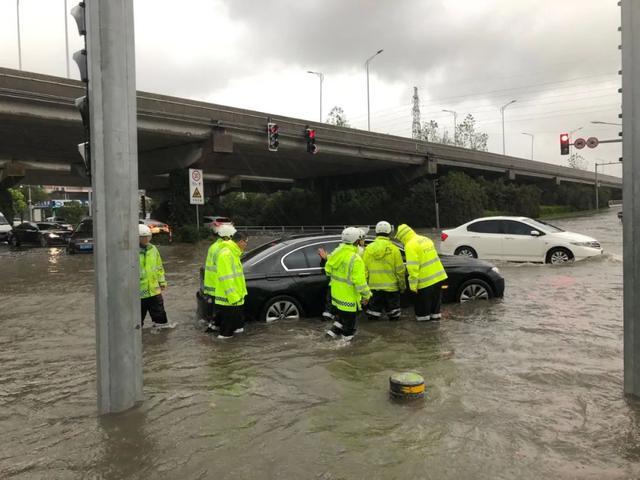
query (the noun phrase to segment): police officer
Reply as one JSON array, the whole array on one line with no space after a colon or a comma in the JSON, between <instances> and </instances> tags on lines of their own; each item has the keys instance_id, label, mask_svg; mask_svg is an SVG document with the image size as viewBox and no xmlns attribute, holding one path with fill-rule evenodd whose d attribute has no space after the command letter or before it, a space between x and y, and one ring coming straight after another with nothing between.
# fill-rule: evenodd
<instances>
[{"instance_id":1,"label":"police officer","mask_svg":"<svg viewBox=\"0 0 640 480\"><path fill-rule=\"evenodd\" d=\"M223 244L223 239L219 234L218 230L222 225L214 225L212 228L214 236L214 241L210 246L208 250L205 262L204 273L203 289L207 305L207 309L205 314L208 325L206 331L210 332L219 331L219 326L215 321L215 291L217 282L216 261L219 251ZM232 234L235 233L235 227Z\"/></svg>"},{"instance_id":2,"label":"police officer","mask_svg":"<svg viewBox=\"0 0 640 480\"><path fill-rule=\"evenodd\" d=\"M380 319L386 311L389 320L397 320L401 317L400 295L406 289L405 268L400 250L389 237L392 232L392 227L389 222L381 221L375 226L376 239L365 248L363 258L367 271L367 278L369 287L372 291L372 300L367 304L366 314L371 319Z\"/></svg>"},{"instance_id":3,"label":"police officer","mask_svg":"<svg viewBox=\"0 0 640 480\"><path fill-rule=\"evenodd\" d=\"M247 245L247 236L239 232L231 225L221 225L218 230L218 235L224 239L215 260L217 279L215 290L215 306L217 313L216 319L219 323L220 332L217 338L222 339L232 338L235 334L244 332L244 299L247 294L243 268L240 258Z\"/></svg>"},{"instance_id":4,"label":"police officer","mask_svg":"<svg viewBox=\"0 0 640 480\"><path fill-rule=\"evenodd\" d=\"M156 246L150 243L152 235L150 228L145 224L138 225L139 235L139 270L140 276L139 289L141 301L141 323L142 325L148 311L152 320L152 326L156 328L170 328L174 325L169 324L165 310L162 293L167 287L164 270L160 254Z\"/></svg>"},{"instance_id":5,"label":"police officer","mask_svg":"<svg viewBox=\"0 0 640 480\"><path fill-rule=\"evenodd\" d=\"M342 243L330 255L325 266L325 271L330 280L331 302L336 310L336 318L331 329L326 334L333 339L341 337L347 340L352 340L356 332L357 315L361 308L361 304L366 305L371 296L371 292L366 282L365 265L357 249L364 244L364 233L360 229L353 227L347 227L341 234Z\"/></svg>"},{"instance_id":6,"label":"police officer","mask_svg":"<svg viewBox=\"0 0 640 480\"><path fill-rule=\"evenodd\" d=\"M410 290L414 293L414 302L416 321L440 320L441 316L440 310L441 306L441 290L442 282L447 279L447 275L441 263L434 244L429 238L418 235L407 224L401 224L397 231L395 237L405 245L406 266L408 273Z\"/></svg>"}]
</instances>

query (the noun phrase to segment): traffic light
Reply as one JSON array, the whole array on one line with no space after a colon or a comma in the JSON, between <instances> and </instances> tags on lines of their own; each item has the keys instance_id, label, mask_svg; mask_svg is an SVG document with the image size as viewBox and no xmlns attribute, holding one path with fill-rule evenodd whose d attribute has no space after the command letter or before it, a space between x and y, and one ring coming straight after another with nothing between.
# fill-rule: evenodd
<instances>
[{"instance_id":1,"label":"traffic light","mask_svg":"<svg viewBox=\"0 0 640 480\"><path fill-rule=\"evenodd\" d=\"M313 154L317 154L318 152L318 148L316 144L315 145L316 137L316 133L315 129L310 128L306 128L305 135L305 136L307 140L307 152Z\"/></svg>"},{"instance_id":2,"label":"traffic light","mask_svg":"<svg viewBox=\"0 0 640 480\"><path fill-rule=\"evenodd\" d=\"M83 161L82 168L77 169L81 175L91 178L90 140L90 119L89 102L88 85L89 79L88 62L86 46L86 11L84 2L81 2L71 9L71 15L75 20L78 30L79 35L84 37L85 48L75 52L73 56L74 61L77 63L81 79L86 85L86 94L80 97L75 100L75 106L79 110L85 131L86 141L78 145L78 149Z\"/></svg>"},{"instance_id":3,"label":"traffic light","mask_svg":"<svg viewBox=\"0 0 640 480\"><path fill-rule=\"evenodd\" d=\"M267 126L268 140L268 150L273 152L278 151L279 142L278 137L279 139L279 126L275 123L269 122Z\"/></svg>"},{"instance_id":4,"label":"traffic light","mask_svg":"<svg viewBox=\"0 0 640 480\"><path fill-rule=\"evenodd\" d=\"M562 133L560 136L560 149L561 155L568 155L569 153L569 135L566 133Z\"/></svg>"}]
</instances>

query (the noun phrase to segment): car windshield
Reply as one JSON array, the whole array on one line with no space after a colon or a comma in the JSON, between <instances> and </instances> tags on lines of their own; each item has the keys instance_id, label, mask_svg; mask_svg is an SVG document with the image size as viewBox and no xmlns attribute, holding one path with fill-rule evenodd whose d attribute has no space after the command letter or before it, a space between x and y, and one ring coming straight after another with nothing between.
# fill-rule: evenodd
<instances>
[{"instance_id":1,"label":"car windshield","mask_svg":"<svg viewBox=\"0 0 640 480\"><path fill-rule=\"evenodd\" d=\"M40 230L49 230L58 228L58 225L52 224L42 223L38 223L37 225Z\"/></svg>"},{"instance_id":2,"label":"car windshield","mask_svg":"<svg viewBox=\"0 0 640 480\"><path fill-rule=\"evenodd\" d=\"M528 223L545 232L552 233L554 233L563 232L564 230L540 220L535 220L527 218L528 219L525 219Z\"/></svg>"},{"instance_id":3,"label":"car windshield","mask_svg":"<svg viewBox=\"0 0 640 480\"><path fill-rule=\"evenodd\" d=\"M8 222L4 216L0 212L0 225L7 225L8 223Z\"/></svg>"}]
</instances>

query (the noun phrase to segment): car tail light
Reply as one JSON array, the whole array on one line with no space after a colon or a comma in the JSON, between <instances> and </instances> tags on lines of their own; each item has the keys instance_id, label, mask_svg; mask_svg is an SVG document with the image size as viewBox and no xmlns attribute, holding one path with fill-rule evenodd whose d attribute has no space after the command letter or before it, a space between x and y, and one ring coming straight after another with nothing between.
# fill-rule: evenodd
<instances>
[{"instance_id":1,"label":"car tail light","mask_svg":"<svg viewBox=\"0 0 640 480\"><path fill-rule=\"evenodd\" d=\"M443 242L448 238L448 234L447 234L443 232L442 234L441 232L441 241L443 241Z\"/></svg>"}]
</instances>

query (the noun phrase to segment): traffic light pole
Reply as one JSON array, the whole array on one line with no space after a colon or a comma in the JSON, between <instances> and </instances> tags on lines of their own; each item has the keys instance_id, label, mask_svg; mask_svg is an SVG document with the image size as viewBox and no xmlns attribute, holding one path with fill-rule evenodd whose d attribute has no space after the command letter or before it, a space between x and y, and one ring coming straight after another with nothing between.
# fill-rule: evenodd
<instances>
[{"instance_id":1,"label":"traffic light pole","mask_svg":"<svg viewBox=\"0 0 640 480\"><path fill-rule=\"evenodd\" d=\"M624 200L623 233L624 304L624 390L626 394L640 396L640 297L638 293L640 286L640 128L637 113L640 109L640 2L633 0L621 0L622 24L622 103L623 125L623 196Z\"/></svg>"},{"instance_id":2,"label":"traffic light pole","mask_svg":"<svg viewBox=\"0 0 640 480\"><path fill-rule=\"evenodd\" d=\"M129 0L91 0L86 3L87 38L92 169L94 240L97 376L97 390L98 412L102 414L125 411L143 399L142 382L138 243L138 176L133 2Z\"/></svg>"}]
</instances>

